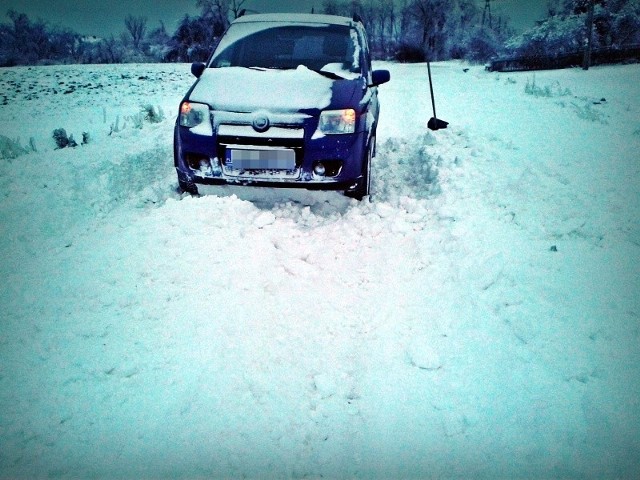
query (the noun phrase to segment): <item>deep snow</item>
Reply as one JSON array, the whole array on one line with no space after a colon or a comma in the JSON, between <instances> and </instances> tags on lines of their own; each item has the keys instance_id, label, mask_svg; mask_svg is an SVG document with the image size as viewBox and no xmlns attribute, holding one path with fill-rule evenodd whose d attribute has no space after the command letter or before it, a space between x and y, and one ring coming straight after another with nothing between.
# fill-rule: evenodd
<instances>
[{"instance_id":1,"label":"deep snow","mask_svg":"<svg viewBox=\"0 0 640 480\"><path fill-rule=\"evenodd\" d=\"M380 88L382 111L371 203L349 200L334 193L218 188L199 198L177 194L172 162L172 127L178 103L192 81L188 65L58 66L0 69L0 147L8 158L9 146L38 151L0 160L0 478L635 478L640 469L640 65L528 73L490 74L480 67L451 62L433 64L438 114L452 125L433 133L424 128L431 114L425 65L379 65L392 71L392 82ZM56 151L51 131L62 127L78 141L88 131L89 144ZM137 114L147 103L166 117L158 123L143 121Z\"/></svg>"}]
</instances>

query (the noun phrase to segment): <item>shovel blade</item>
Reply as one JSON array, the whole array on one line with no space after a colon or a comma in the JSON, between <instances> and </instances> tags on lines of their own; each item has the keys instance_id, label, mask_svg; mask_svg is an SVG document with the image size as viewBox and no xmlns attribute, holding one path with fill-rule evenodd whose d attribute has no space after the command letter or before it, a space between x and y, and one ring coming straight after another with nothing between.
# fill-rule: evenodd
<instances>
[{"instance_id":1,"label":"shovel blade","mask_svg":"<svg viewBox=\"0 0 640 480\"><path fill-rule=\"evenodd\" d=\"M427 126L428 128L435 131L436 130L443 129L447 128L448 124L446 121L433 117L428 121Z\"/></svg>"}]
</instances>

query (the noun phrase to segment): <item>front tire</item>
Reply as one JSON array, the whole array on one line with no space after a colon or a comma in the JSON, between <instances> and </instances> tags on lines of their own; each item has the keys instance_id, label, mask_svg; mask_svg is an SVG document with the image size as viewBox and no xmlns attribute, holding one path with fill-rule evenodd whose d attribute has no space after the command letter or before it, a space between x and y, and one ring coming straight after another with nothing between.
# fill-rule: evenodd
<instances>
[{"instance_id":1,"label":"front tire","mask_svg":"<svg viewBox=\"0 0 640 480\"><path fill-rule=\"evenodd\" d=\"M362 201L365 197L370 195L371 185L371 163L375 146L375 139L372 139L367 148L363 161L362 170L362 174L355 188L352 190L345 192L346 196Z\"/></svg>"},{"instance_id":2,"label":"front tire","mask_svg":"<svg viewBox=\"0 0 640 480\"><path fill-rule=\"evenodd\" d=\"M179 186L177 191L180 193L188 193L192 195L198 195L198 191L197 187L193 181L189 179L187 175L179 169L178 165L180 164L179 160L178 141L178 137L177 126L174 130L174 140L173 144L174 164L176 168L177 178Z\"/></svg>"},{"instance_id":3,"label":"front tire","mask_svg":"<svg viewBox=\"0 0 640 480\"><path fill-rule=\"evenodd\" d=\"M191 195L196 196L198 195L198 190L196 185L192 182L184 182L179 179L178 180L178 181L180 193L187 193Z\"/></svg>"}]
</instances>

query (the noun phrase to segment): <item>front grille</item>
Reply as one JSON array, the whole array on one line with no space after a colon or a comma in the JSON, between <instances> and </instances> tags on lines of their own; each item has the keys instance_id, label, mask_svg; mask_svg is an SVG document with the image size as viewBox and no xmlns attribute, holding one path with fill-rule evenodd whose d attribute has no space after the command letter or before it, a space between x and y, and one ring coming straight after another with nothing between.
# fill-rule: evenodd
<instances>
[{"instance_id":1,"label":"front grille","mask_svg":"<svg viewBox=\"0 0 640 480\"><path fill-rule=\"evenodd\" d=\"M223 146L232 145L255 146L259 147L261 146L285 148L301 149L305 142L301 139L275 138L271 137L266 138L250 137L226 136L218 135L218 144Z\"/></svg>"},{"instance_id":2,"label":"front grille","mask_svg":"<svg viewBox=\"0 0 640 480\"><path fill-rule=\"evenodd\" d=\"M291 149L295 151L296 167L299 168L302 164L303 158L304 136L304 132L303 128L290 128L276 127L268 129L266 132L256 132L250 125L228 125L222 124L218 126L217 145L217 157L223 161L226 157L226 150L228 146L235 145L260 148L260 147L281 148Z\"/></svg>"}]
</instances>

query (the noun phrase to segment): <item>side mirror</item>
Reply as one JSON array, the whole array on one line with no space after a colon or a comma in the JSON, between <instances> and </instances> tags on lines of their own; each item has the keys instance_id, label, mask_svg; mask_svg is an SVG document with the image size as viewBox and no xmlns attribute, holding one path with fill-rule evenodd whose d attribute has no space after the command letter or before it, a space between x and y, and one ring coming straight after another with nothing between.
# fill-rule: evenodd
<instances>
[{"instance_id":1,"label":"side mirror","mask_svg":"<svg viewBox=\"0 0 640 480\"><path fill-rule=\"evenodd\" d=\"M202 62L193 62L191 66L191 73L197 78L199 78L203 73L206 67L206 65Z\"/></svg>"},{"instance_id":2,"label":"side mirror","mask_svg":"<svg viewBox=\"0 0 640 480\"><path fill-rule=\"evenodd\" d=\"M386 83L390 81L390 72L387 70L374 70L372 73L372 84L369 86L378 86L382 84Z\"/></svg>"}]
</instances>

